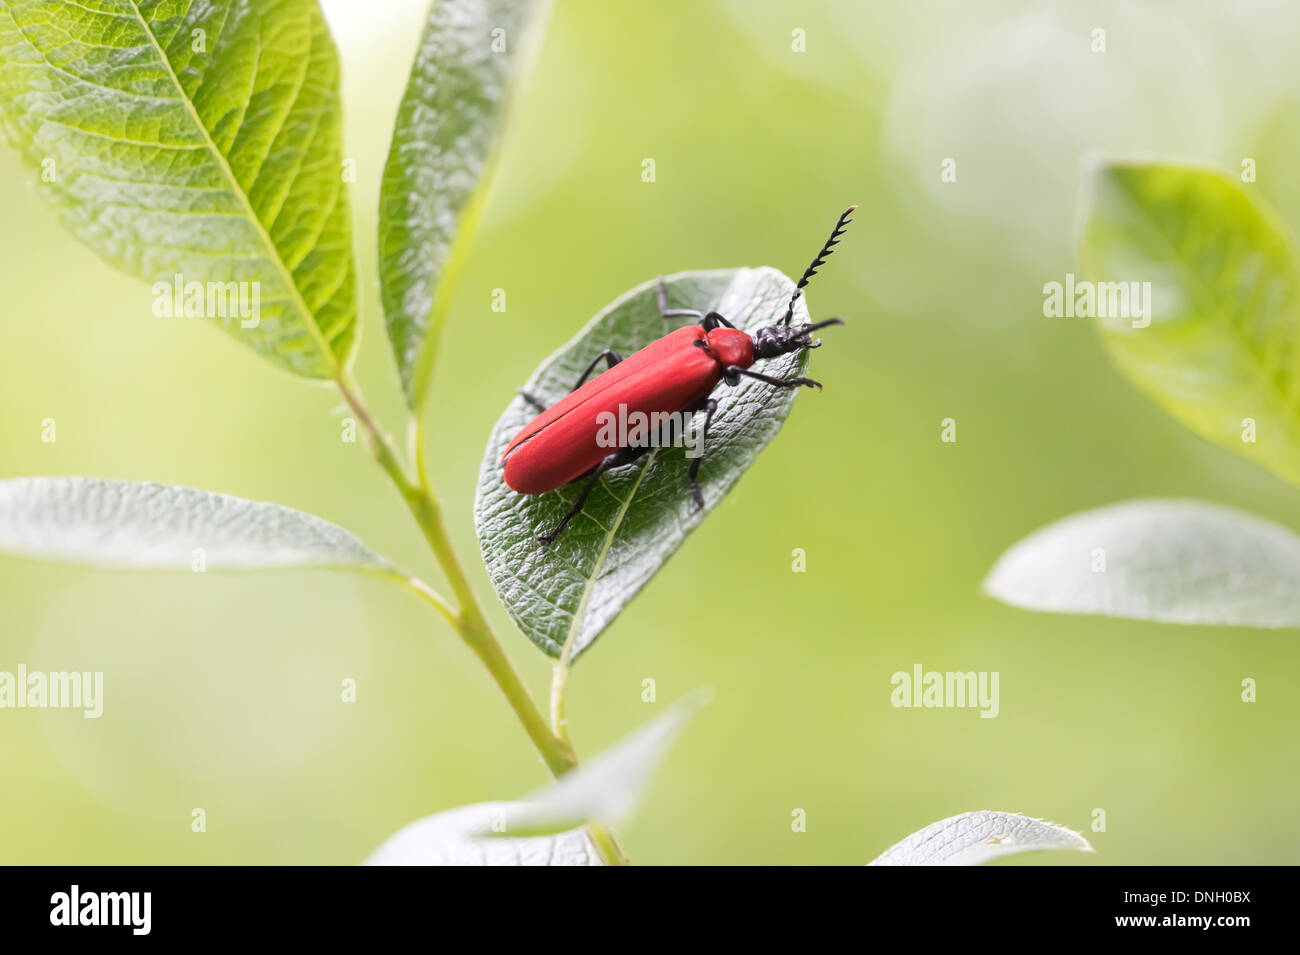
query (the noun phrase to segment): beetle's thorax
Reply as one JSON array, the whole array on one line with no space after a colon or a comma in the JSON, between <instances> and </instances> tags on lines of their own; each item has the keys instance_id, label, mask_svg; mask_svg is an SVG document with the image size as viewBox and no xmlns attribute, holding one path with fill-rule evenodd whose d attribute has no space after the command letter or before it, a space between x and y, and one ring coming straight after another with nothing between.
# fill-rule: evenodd
<instances>
[{"instance_id":1,"label":"beetle's thorax","mask_svg":"<svg viewBox=\"0 0 1300 955\"><path fill-rule=\"evenodd\" d=\"M755 362L754 343L749 334L739 329L720 327L706 332L707 349L724 367L733 366L747 369Z\"/></svg>"}]
</instances>

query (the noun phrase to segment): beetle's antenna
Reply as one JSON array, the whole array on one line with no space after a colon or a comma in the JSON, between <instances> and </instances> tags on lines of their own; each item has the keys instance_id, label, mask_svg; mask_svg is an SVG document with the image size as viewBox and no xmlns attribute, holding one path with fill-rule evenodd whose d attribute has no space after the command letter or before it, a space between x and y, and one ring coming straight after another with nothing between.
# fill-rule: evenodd
<instances>
[{"instance_id":1,"label":"beetle's antenna","mask_svg":"<svg viewBox=\"0 0 1300 955\"><path fill-rule=\"evenodd\" d=\"M851 221L850 216L858 207L854 205L848 208L840 217L828 240L799 281L789 303L786 314L782 320L782 324L789 325L792 318L794 306L803 290L820 267L824 264L826 259L834 250L835 246Z\"/></svg>"}]
</instances>

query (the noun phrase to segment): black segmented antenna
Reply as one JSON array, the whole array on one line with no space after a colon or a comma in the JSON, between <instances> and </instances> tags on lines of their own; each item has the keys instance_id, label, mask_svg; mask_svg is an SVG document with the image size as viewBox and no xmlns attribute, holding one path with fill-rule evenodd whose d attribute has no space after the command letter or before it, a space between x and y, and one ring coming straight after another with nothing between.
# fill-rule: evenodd
<instances>
[{"instance_id":1,"label":"black segmented antenna","mask_svg":"<svg viewBox=\"0 0 1300 955\"><path fill-rule=\"evenodd\" d=\"M840 217L829 238L817 256L800 279L792 296L786 314L782 320L782 324L789 325L792 318L794 305L811 279L825 262L826 258L834 251L834 246L838 243L848 224L852 221L849 217L858 207L854 205L848 208Z\"/></svg>"}]
</instances>

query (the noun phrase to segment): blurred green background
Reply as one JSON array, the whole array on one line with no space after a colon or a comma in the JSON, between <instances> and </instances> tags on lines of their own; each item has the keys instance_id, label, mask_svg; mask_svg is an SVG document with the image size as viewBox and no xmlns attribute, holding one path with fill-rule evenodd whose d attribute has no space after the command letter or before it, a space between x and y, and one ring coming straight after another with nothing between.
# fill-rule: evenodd
<instances>
[{"instance_id":1,"label":"blurred green background","mask_svg":"<svg viewBox=\"0 0 1300 955\"><path fill-rule=\"evenodd\" d=\"M954 813L988 807L1048 818L1086 831L1096 857L1025 856L1011 864L1290 863L1300 857L1296 810L1300 660L1295 634L1028 614L981 597L978 584L1001 550L1040 525L1081 509L1141 495L1206 497L1300 527L1300 491L1188 433L1111 370L1087 321L1042 317L1042 286L1072 270L1079 159L1091 149L1204 161L1232 170L1254 157L1260 192L1300 225L1300 74L1294 70L1300 11L1285 3L821 3L560 2L504 148L503 163L445 335L429 429L433 463L455 536L511 655L541 697L550 666L509 624L478 565L470 505L487 433L520 381L597 310L641 280L680 269L769 264L798 275L845 204L862 204L855 226L809 291L813 316L848 318L812 361L825 393L801 395L788 426L731 496L577 666L571 683L570 726L581 754L592 755L693 687L711 684L717 695L670 755L622 842L639 863L864 863L907 833ZM0 863L354 863L412 819L464 803L518 797L545 782L540 760L478 663L424 604L382 582L326 571L253 576L129 574L0 559L0 668L105 670L105 717L93 722L72 711L0 710ZM153 318L149 285L113 272L61 230L12 152L1 151L0 476L78 474L180 483L293 505L339 522L398 560L437 576L400 502L360 445L341 442L338 399L275 370L228 336L192 321ZM400 428L402 408L377 306L375 203L390 127L423 17L423 0L363 4L326 2L341 50L365 330L357 373L389 428ZM929 669L1001 671L1001 714L891 708L889 675L918 663ZM1258 680L1258 703L1239 702L1242 678ZM957 419L958 443L939 442L942 418ZM358 703L339 702L339 682L358 680ZM644 678L657 680L659 705L640 702ZM791 573L792 548L807 550L808 573ZM57 420L57 443L40 442L42 419ZM190 831L192 808L207 810L207 832ZM1094 808L1107 811L1107 832L1088 831ZM957 182L940 182L940 163L956 158ZM509 293L504 315L489 309L495 287ZM792 809L807 810L807 832L791 832ZM1106 53L1091 53L1093 29L1106 29ZM656 159L657 182L640 179L645 157Z\"/></svg>"}]
</instances>

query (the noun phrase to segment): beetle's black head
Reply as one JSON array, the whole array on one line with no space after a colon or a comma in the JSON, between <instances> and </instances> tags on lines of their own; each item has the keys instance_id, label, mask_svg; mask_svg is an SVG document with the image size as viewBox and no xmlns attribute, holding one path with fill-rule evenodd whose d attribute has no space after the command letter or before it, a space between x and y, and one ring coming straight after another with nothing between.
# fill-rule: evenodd
<instances>
[{"instance_id":1,"label":"beetle's black head","mask_svg":"<svg viewBox=\"0 0 1300 955\"><path fill-rule=\"evenodd\" d=\"M821 343L820 339L812 339L812 333L824 327L844 324L841 318L834 318L818 323L792 326L783 322L760 328L753 335L755 359L766 359L808 348L820 347Z\"/></svg>"},{"instance_id":2,"label":"beetle's black head","mask_svg":"<svg viewBox=\"0 0 1300 955\"><path fill-rule=\"evenodd\" d=\"M836 318L814 324L791 326L794 307L803 290L834 249L851 220L850 216L857 209L855 205L849 207L839 218L828 240L798 282L789 302L786 313L780 323L757 330L753 337L755 358L760 359L773 357L807 348L819 347L821 342L812 338L812 333L827 326L843 324L842 320Z\"/></svg>"}]
</instances>

